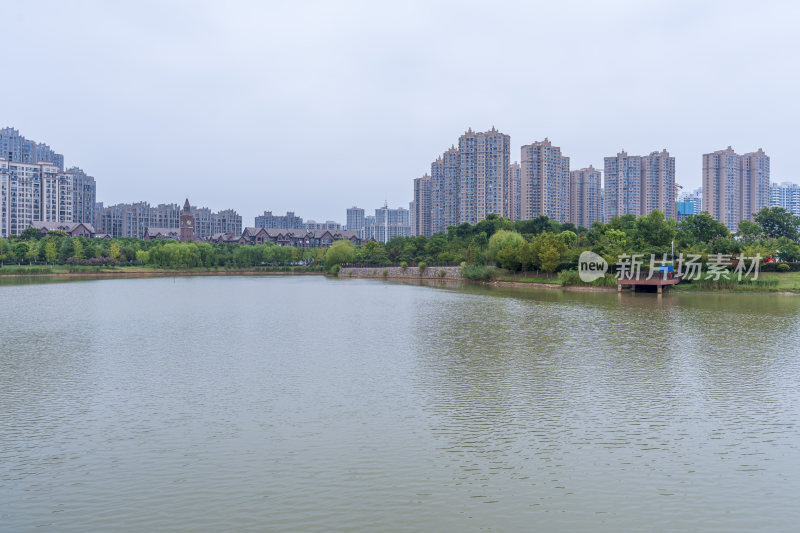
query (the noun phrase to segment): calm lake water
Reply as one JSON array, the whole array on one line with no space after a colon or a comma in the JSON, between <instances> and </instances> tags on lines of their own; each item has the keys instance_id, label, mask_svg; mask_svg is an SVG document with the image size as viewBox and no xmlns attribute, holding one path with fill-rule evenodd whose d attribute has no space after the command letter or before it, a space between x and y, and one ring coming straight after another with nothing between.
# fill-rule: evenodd
<instances>
[{"instance_id":1,"label":"calm lake water","mask_svg":"<svg viewBox=\"0 0 800 533\"><path fill-rule=\"evenodd\" d=\"M208 531L212 530L295 531L797 531L800 508L800 297L753 295L673 295L516 291L482 288L437 288L367 280L264 276L167 278L24 284L3 280L0 296L0 531Z\"/></svg>"}]
</instances>

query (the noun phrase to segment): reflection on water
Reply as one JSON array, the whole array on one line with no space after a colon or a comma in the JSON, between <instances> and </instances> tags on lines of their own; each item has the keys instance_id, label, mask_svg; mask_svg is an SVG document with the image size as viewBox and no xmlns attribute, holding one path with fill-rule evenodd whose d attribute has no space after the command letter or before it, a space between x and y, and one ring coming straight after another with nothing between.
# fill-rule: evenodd
<instances>
[{"instance_id":1,"label":"reflection on water","mask_svg":"<svg viewBox=\"0 0 800 533\"><path fill-rule=\"evenodd\" d=\"M792 530L800 488L798 438L800 298L758 295L623 294L501 289L436 283L433 287L350 279L221 277L146 279L0 287L0 503L0 529L117 530L168 529L337 530L571 530Z\"/></svg>"}]
</instances>

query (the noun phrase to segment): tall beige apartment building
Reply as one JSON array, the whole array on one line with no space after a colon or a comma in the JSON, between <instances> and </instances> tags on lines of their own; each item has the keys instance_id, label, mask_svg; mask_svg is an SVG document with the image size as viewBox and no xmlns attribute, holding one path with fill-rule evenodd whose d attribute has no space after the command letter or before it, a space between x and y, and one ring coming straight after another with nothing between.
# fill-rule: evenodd
<instances>
[{"instance_id":1,"label":"tall beige apartment building","mask_svg":"<svg viewBox=\"0 0 800 533\"><path fill-rule=\"evenodd\" d=\"M459 173L460 163L459 151L454 145L431 163L431 197L430 206L431 234L446 231L447 227L453 225L458 225L460 220L459 194L460 188L460 177Z\"/></svg>"},{"instance_id":2,"label":"tall beige apartment building","mask_svg":"<svg viewBox=\"0 0 800 533\"><path fill-rule=\"evenodd\" d=\"M738 223L743 220L753 220L753 215L763 208L769 205L770 159L760 147L756 152L738 155L729 145L726 149L703 155L702 164L703 190L703 208L714 218L733 231L738 230Z\"/></svg>"},{"instance_id":3,"label":"tall beige apartment building","mask_svg":"<svg viewBox=\"0 0 800 533\"><path fill-rule=\"evenodd\" d=\"M494 128L486 132L474 132L470 129L459 138L459 223L466 223L474 224L486 218L488 214L494 213L505 217L509 216L508 201L508 179L510 152L510 136L502 133Z\"/></svg>"},{"instance_id":4,"label":"tall beige apartment building","mask_svg":"<svg viewBox=\"0 0 800 533\"><path fill-rule=\"evenodd\" d=\"M577 226L590 228L593 222L598 221L603 222L602 191L601 193L602 183L601 171L591 166L570 172L570 210L571 216L570 221Z\"/></svg>"},{"instance_id":5,"label":"tall beige apartment building","mask_svg":"<svg viewBox=\"0 0 800 533\"><path fill-rule=\"evenodd\" d=\"M515 220L521 220L521 165L516 161L509 165L509 185L508 189L509 195L509 211L508 218Z\"/></svg>"},{"instance_id":6,"label":"tall beige apartment building","mask_svg":"<svg viewBox=\"0 0 800 533\"><path fill-rule=\"evenodd\" d=\"M415 217L415 233L430 235L445 231L448 227L466 222L474 224L484 219L492 212L505 217L513 216L509 201L511 194L509 180L510 137L494 128L485 132L474 132L471 128L459 138L458 147L453 146L431 163L430 176L414 179ZM425 199L429 193L430 200Z\"/></svg>"},{"instance_id":7,"label":"tall beige apartment building","mask_svg":"<svg viewBox=\"0 0 800 533\"><path fill-rule=\"evenodd\" d=\"M426 174L423 177L414 179L414 199L413 204L414 208L413 217L413 236L432 236L431 216L432 212L431 193L432 179L430 175Z\"/></svg>"},{"instance_id":8,"label":"tall beige apartment building","mask_svg":"<svg viewBox=\"0 0 800 533\"><path fill-rule=\"evenodd\" d=\"M562 155L559 147L553 146L550 140L545 137L544 141L536 142L521 147L520 192L520 216L522 220L531 219L543 214L559 222L567 222L571 220L569 158Z\"/></svg>"},{"instance_id":9,"label":"tall beige apartment building","mask_svg":"<svg viewBox=\"0 0 800 533\"><path fill-rule=\"evenodd\" d=\"M675 171L675 159L665 149L660 152L655 151L646 156L633 156L622 150L616 156L604 158L606 219L628 214L644 216L657 209L663 212L667 218L677 218Z\"/></svg>"}]
</instances>

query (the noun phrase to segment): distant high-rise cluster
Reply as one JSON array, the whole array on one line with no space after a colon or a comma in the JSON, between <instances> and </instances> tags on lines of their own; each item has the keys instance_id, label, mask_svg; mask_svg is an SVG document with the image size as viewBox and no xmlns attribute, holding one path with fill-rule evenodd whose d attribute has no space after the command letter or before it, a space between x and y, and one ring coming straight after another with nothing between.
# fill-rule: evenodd
<instances>
[{"instance_id":1,"label":"distant high-rise cluster","mask_svg":"<svg viewBox=\"0 0 800 533\"><path fill-rule=\"evenodd\" d=\"M271 211L264 211L263 215L255 217L255 228L280 229L304 229L304 223L302 217L295 216L294 212L289 211L284 215L273 215Z\"/></svg>"},{"instance_id":2,"label":"distant high-rise cluster","mask_svg":"<svg viewBox=\"0 0 800 533\"><path fill-rule=\"evenodd\" d=\"M309 230L341 230L342 228L340 223L334 221L328 220L324 222L317 222L313 220L308 220L303 224L303 228Z\"/></svg>"},{"instance_id":3,"label":"distant high-rise cluster","mask_svg":"<svg viewBox=\"0 0 800 533\"><path fill-rule=\"evenodd\" d=\"M770 159L761 148L755 152L739 155L730 146L725 149L703 155L702 175L703 207L712 217L726 225L730 231L736 231L741 220L753 220L753 215L770 204Z\"/></svg>"},{"instance_id":4,"label":"distant high-rise cluster","mask_svg":"<svg viewBox=\"0 0 800 533\"><path fill-rule=\"evenodd\" d=\"M677 207L677 220L680 221L692 215L698 215L703 211L702 204L702 188L698 188L692 191L682 193L678 196Z\"/></svg>"},{"instance_id":5,"label":"distant high-rise cluster","mask_svg":"<svg viewBox=\"0 0 800 533\"><path fill-rule=\"evenodd\" d=\"M379 242L386 242L396 237L409 237L413 235L412 218L411 210L403 208L390 208L385 205L375 209L375 214L365 216L363 208L353 207L347 209L347 230L356 232L362 240L373 240Z\"/></svg>"},{"instance_id":6,"label":"distant high-rise cluster","mask_svg":"<svg viewBox=\"0 0 800 533\"><path fill-rule=\"evenodd\" d=\"M64 170L64 156L54 152L49 146L25 138L12 128L0 129L0 238L18 234L36 222L62 223L77 222L93 225L96 194L96 186L94 178L85 174L81 169L74 167Z\"/></svg>"},{"instance_id":7,"label":"distant high-rise cluster","mask_svg":"<svg viewBox=\"0 0 800 533\"><path fill-rule=\"evenodd\" d=\"M105 206L101 202L96 205L97 233L107 234L113 238L128 237L142 239L149 228L179 230L182 210L180 205L176 203L153 206L146 202ZM206 207L199 208L195 206L190 206L190 212L193 217L193 236L203 239L216 235L229 233L242 234L242 216L232 209L224 210L215 213Z\"/></svg>"},{"instance_id":8,"label":"distant high-rise cluster","mask_svg":"<svg viewBox=\"0 0 800 533\"><path fill-rule=\"evenodd\" d=\"M471 128L459 138L458 148L453 146L432 162L430 173L414 180L414 234L428 236L445 231L448 227L466 222L475 224L493 213L514 220L527 220L543 215L560 222L571 222L589 227L594 221L603 221L602 173L592 167L570 173L570 158L562 155L561 149L546 138L521 147L520 162L510 163L510 137L493 128L486 132L474 132Z\"/></svg>"},{"instance_id":9,"label":"distant high-rise cluster","mask_svg":"<svg viewBox=\"0 0 800 533\"><path fill-rule=\"evenodd\" d=\"M771 183L770 188L770 198L769 207L780 207L796 215L800 215L800 185L788 182Z\"/></svg>"}]
</instances>

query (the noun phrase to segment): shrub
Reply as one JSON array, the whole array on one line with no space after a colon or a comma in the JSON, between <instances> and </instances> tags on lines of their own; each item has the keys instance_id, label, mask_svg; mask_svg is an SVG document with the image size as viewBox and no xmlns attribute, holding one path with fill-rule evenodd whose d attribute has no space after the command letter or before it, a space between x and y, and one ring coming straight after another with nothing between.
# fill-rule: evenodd
<instances>
[{"instance_id":1,"label":"shrub","mask_svg":"<svg viewBox=\"0 0 800 533\"><path fill-rule=\"evenodd\" d=\"M383 269L382 271L382 275L385 277L388 276L388 269Z\"/></svg>"},{"instance_id":2,"label":"shrub","mask_svg":"<svg viewBox=\"0 0 800 533\"><path fill-rule=\"evenodd\" d=\"M780 272L788 272L792 269L791 268L788 264L783 263L779 263L777 267L777 271Z\"/></svg>"},{"instance_id":3,"label":"shrub","mask_svg":"<svg viewBox=\"0 0 800 533\"><path fill-rule=\"evenodd\" d=\"M331 266L328 271L332 274L338 276L341 267L339 264L335 264Z\"/></svg>"},{"instance_id":4,"label":"shrub","mask_svg":"<svg viewBox=\"0 0 800 533\"><path fill-rule=\"evenodd\" d=\"M420 262L418 266L419 272L422 273L424 272L427 267L426 263L424 262Z\"/></svg>"},{"instance_id":5,"label":"shrub","mask_svg":"<svg viewBox=\"0 0 800 533\"><path fill-rule=\"evenodd\" d=\"M481 265L465 265L460 268L461 276L467 279L475 281L492 281L499 275L500 271L499 269L493 266Z\"/></svg>"},{"instance_id":6,"label":"shrub","mask_svg":"<svg viewBox=\"0 0 800 533\"><path fill-rule=\"evenodd\" d=\"M440 271L439 269L438 275L441 277L445 277L447 273L446 270L442 269Z\"/></svg>"},{"instance_id":7,"label":"shrub","mask_svg":"<svg viewBox=\"0 0 800 533\"><path fill-rule=\"evenodd\" d=\"M800 272L800 262L789 262L775 263L777 262L766 263L762 262L759 266L759 272L777 272L784 271L781 267L784 265L789 268L786 271L793 272ZM747 265L749 268L749 260Z\"/></svg>"},{"instance_id":8,"label":"shrub","mask_svg":"<svg viewBox=\"0 0 800 533\"><path fill-rule=\"evenodd\" d=\"M404 272L408 267L408 263L404 261L399 264Z\"/></svg>"}]
</instances>

